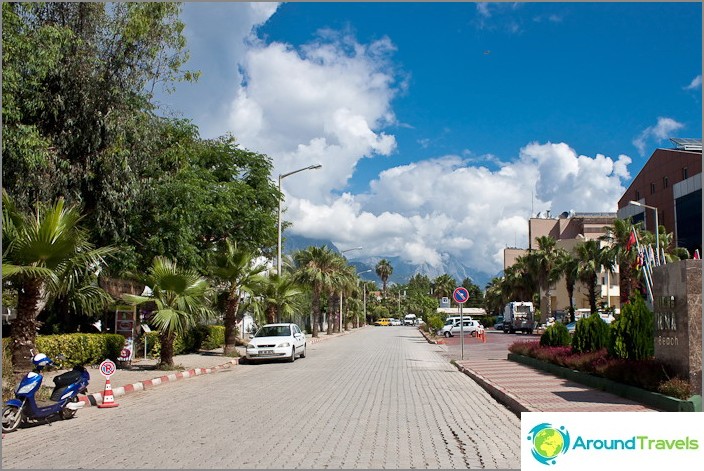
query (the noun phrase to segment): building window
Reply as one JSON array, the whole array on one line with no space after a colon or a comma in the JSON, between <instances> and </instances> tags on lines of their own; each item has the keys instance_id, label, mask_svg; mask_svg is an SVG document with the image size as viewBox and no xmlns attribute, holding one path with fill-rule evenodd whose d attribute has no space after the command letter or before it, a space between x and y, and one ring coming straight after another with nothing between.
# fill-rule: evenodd
<instances>
[{"instance_id":1,"label":"building window","mask_svg":"<svg viewBox=\"0 0 704 471\"><path fill-rule=\"evenodd\" d=\"M654 183L652 183L651 182L650 187L651 194L654 194L656 190L656 187Z\"/></svg>"},{"instance_id":2,"label":"building window","mask_svg":"<svg viewBox=\"0 0 704 471\"><path fill-rule=\"evenodd\" d=\"M688 178L688 169L687 167L683 167L682 170L682 179L685 180Z\"/></svg>"},{"instance_id":3,"label":"building window","mask_svg":"<svg viewBox=\"0 0 704 471\"><path fill-rule=\"evenodd\" d=\"M668 188L669 184L669 180L667 176L666 176L664 177L663 178L663 188Z\"/></svg>"},{"instance_id":4,"label":"building window","mask_svg":"<svg viewBox=\"0 0 704 471\"><path fill-rule=\"evenodd\" d=\"M640 193L637 189L635 193L635 201L641 200L640 199Z\"/></svg>"}]
</instances>

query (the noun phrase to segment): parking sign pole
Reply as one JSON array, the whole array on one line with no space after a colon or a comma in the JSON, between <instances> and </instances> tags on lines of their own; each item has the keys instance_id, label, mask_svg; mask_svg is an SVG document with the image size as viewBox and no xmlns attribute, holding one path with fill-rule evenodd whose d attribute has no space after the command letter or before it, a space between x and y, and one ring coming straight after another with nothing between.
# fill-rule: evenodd
<instances>
[{"instance_id":1,"label":"parking sign pole","mask_svg":"<svg viewBox=\"0 0 704 471\"><path fill-rule=\"evenodd\" d=\"M463 304L459 304L460 320L460 327L461 349L461 360L464 360L464 343L463 322Z\"/></svg>"}]
</instances>

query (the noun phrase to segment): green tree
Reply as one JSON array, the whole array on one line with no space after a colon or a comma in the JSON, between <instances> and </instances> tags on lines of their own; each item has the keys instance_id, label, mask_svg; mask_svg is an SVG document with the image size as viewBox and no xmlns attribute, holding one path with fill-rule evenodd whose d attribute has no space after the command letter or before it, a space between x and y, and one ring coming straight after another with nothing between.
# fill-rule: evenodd
<instances>
[{"instance_id":1,"label":"green tree","mask_svg":"<svg viewBox=\"0 0 704 471\"><path fill-rule=\"evenodd\" d=\"M289 275L279 276L275 274L270 274L266 281L263 292L264 310L267 322L272 323L276 321L289 321L294 322L294 314L300 311L302 300L303 289L294 282L293 277Z\"/></svg>"},{"instance_id":2,"label":"green tree","mask_svg":"<svg viewBox=\"0 0 704 471\"><path fill-rule=\"evenodd\" d=\"M181 5L172 3L135 3L45 2L41 3L3 3L3 143L3 185L16 200L19 209L28 210L37 202L51 202L61 195L69 203L80 202L86 215L86 225L91 229L91 240L98 245L122 244L130 231L127 219L144 184L140 179L154 157L153 150L159 147L153 123L160 121L153 116L152 91L157 84L167 86L177 80L194 80L195 74L182 69L187 57L183 23L178 20Z\"/></svg>"},{"instance_id":3,"label":"green tree","mask_svg":"<svg viewBox=\"0 0 704 471\"><path fill-rule=\"evenodd\" d=\"M630 294L637 291L639 278L636 265L637 255L635 243L629 242L632 232L640 239L643 235L639 224L633 225L630 218L626 219L615 219L613 225L604 226L604 235L599 238L604 241L609 245L612 256L616 261L619 268L619 281L620 299L621 305L625 304L630 297Z\"/></svg>"},{"instance_id":4,"label":"green tree","mask_svg":"<svg viewBox=\"0 0 704 471\"><path fill-rule=\"evenodd\" d=\"M586 284L589 298L591 313L597 313L597 290L598 274L603 266L604 270L613 271L615 264L611 253L606 247L602 247L599 240L587 240L578 244L575 248L575 253L578 264L577 273L578 279Z\"/></svg>"},{"instance_id":5,"label":"green tree","mask_svg":"<svg viewBox=\"0 0 704 471\"><path fill-rule=\"evenodd\" d=\"M433 282L433 292L435 297L439 299L439 298L446 297L451 298L453 291L457 288L457 283L455 279L448 274L442 274L436 278Z\"/></svg>"},{"instance_id":6,"label":"green tree","mask_svg":"<svg viewBox=\"0 0 704 471\"><path fill-rule=\"evenodd\" d=\"M224 315L225 336L224 353L228 355L234 352L236 347L236 327L238 308L241 297L245 295L254 296L256 291L262 288L266 281L262 275L266 269L266 265L254 263L255 256L250 250L239 248L236 242L226 239L220 246L217 252L213 254L210 271L220 282L227 293L227 300Z\"/></svg>"},{"instance_id":7,"label":"green tree","mask_svg":"<svg viewBox=\"0 0 704 471\"><path fill-rule=\"evenodd\" d=\"M174 341L178 335L182 335L190 328L196 325L200 321L211 317L213 313L209 306L209 289L207 281L194 270L179 268L176 263L164 257L155 257L152 265L142 280L151 290L151 294L147 296L123 295L123 299L127 302L133 304L153 303L156 307L150 322L159 329L161 346L159 367L173 367Z\"/></svg>"},{"instance_id":8,"label":"green tree","mask_svg":"<svg viewBox=\"0 0 704 471\"><path fill-rule=\"evenodd\" d=\"M541 236L536 239L538 249L529 255L532 261L531 266L541 294L545 293L546 303L546 307L542 320L544 321L552 314L551 298L548 293L550 287L559 277L559 271L555 270L559 254L559 249L557 248L555 239L550 236Z\"/></svg>"},{"instance_id":9,"label":"green tree","mask_svg":"<svg viewBox=\"0 0 704 471\"><path fill-rule=\"evenodd\" d=\"M569 306L570 322L575 322L574 292L575 286L578 279L578 260L573 257L570 253L565 250L561 250L557 255L556 264L556 270L565 278L565 284L569 300Z\"/></svg>"},{"instance_id":10,"label":"green tree","mask_svg":"<svg viewBox=\"0 0 704 471\"><path fill-rule=\"evenodd\" d=\"M307 285L311 286L312 294L312 308L314 316L314 322L312 328L312 333L313 337L318 337L319 333L319 327L322 322L321 305L321 299L324 293L328 292L329 288L334 282L334 278L339 262L339 257L326 246L319 247L309 247L306 249L297 251L294 255L295 270L294 273L294 280L301 285Z\"/></svg>"},{"instance_id":11,"label":"green tree","mask_svg":"<svg viewBox=\"0 0 704 471\"><path fill-rule=\"evenodd\" d=\"M14 373L19 376L32 369L31 352L34 348L37 329L37 317L50 298L67 293L90 273L105 265L105 257L114 252L111 247L96 248L88 242L87 233L80 227L81 216L77 206L66 206L64 200L60 199L52 206L39 203L34 214L21 212L4 189L2 198L3 222L2 228L3 246L3 258L2 271L3 279L12 283L17 288L17 317L12 326L12 353ZM109 298L100 288L82 292L82 295L72 299L80 306L96 310L105 306Z\"/></svg>"},{"instance_id":12,"label":"green tree","mask_svg":"<svg viewBox=\"0 0 704 471\"><path fill-rule=\"evenodd\" d=\"M382 282L382 292L384 297L386 297L387 287L387 283L389 278L393 272L393 268L388 260L382 258L377 264L375 268L375 272Z\"/></svg>"},{"instance_id":13,"label":"green tree","mask_svg":"<svg viewBox=\"0 0 704 471\"><path fill-rule=\"evenodd\" d=\"M475 284L470 278L464 278L461 285L468 290L469 298L465 306L470 307L476 308L480 308L484 306L484 295L480 287Z\"/></svg>"},{"instance_id":14,"label":"green tree","mask_svg":"<svg viewBox=\"0 0 704 471\"><path fill-rule=\"evenodd\" d=\"M503 312L503 308L507 302L502 289L503 278L499 277L493 277L485 288L484 305L485 311L489 314L499 314Z\"/></svg>"}]
</instances>

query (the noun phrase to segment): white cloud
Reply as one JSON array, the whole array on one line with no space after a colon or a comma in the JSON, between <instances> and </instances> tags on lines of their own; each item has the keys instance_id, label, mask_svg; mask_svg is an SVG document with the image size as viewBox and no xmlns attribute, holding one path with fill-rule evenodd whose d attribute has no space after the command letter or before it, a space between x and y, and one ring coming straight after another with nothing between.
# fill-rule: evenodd
<instances>
[{"instance_id":1,"label":"white cloud","mask_svg":"<svg viewBox=\"0 0 704 471\"><path fill-rule=\"evenodd\" d=\"M671 133L684 127L684 125L670 118L664 117L658 117L657 123L653 126L648 127L642 131L640 135L633 140L633 144L638 150L641 155L645 155L646 146L649 144L649 141L654 140L656 144L669 137L673 137Z\"/></svg>"},{"instance_id":2,"label":"white cloud","mask_svg":"<svg viewBox=\"0 0 704 471\"><path fill-rule=\"evenodd\" d=\"M579 155L565 143L530 143L521 149L517 161L503 164L496 172L485 167L468 165L468 161L452 155L386 169L371 184L369 194L354 195L346 193L329 204L317 204L292 196L287 201L289 209L286 218L295 222L290 231L306 236L330 239L339 246L362 245L365 253L350 254L350 258L374 255L388 257L398 256L414 264L440 265L443 260L455 258L483 272L493 274L501 269L503 260L502 251L505 246L525 246L527 242L527 219L531 213L551 209L553 215L570 210L589 212L615 212L617 202L624 190L622 182L631 178L626 168L632 159L622 154L616 160L599 154L593 157Z\"/></svg>"},{"instance_id":3,"label":"white cloud","mask_svg":"<svg viewBox=\"0 0 704 471\"><path fill-rule=\"evenodd\" d=\"M685 90L696 90L701 89L702 83L702 77L703 76L699 75L692 80L688 86L684 87Z\"/></svg>"}]
</instances>

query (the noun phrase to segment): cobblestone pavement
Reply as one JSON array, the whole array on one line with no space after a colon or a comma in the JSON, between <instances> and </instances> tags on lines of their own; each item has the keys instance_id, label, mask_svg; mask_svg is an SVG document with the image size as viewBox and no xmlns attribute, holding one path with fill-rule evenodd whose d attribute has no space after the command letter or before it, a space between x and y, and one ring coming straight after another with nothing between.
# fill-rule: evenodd
<instances>
[{"instance_id":1,"label":"cobblestone pavement","mask_svg":"<svg viewBox=\"0 0 704 471\"><path fill-rule=\"evenodd\" d=\"M657 410L625 398L558 377L548 373L507 359L509 345L517 341L537 341L539 336L511 335L491 331L487 332L485 344L472 337L465 338L464 349L464 360L461 359L461 348L458 337L442 340L447 359L454 359L462 370L493 394L516 413L526 412L653 412Z\"/></svg>"},{"instance_id":2,"label":"cobblestone pavement","mask_svg":"<svg viewBox=\"0 0 704 471\"><path fill-rule=\"evenodd\" d=\"M115 409L91 408L80 410L75 418L21 429L3 438L2 468L146 468L231 469L235 468L282 469L294 468L385 469L519 468L520 449L520 420L468 377L446 361L442 347L427 343L416 329L408 327L367 327L325 342L310 345L307 357L292 363L266 363L225 368L195 380L178 381L168 386L124 395Z\"/></svg>"}]
</instances>

